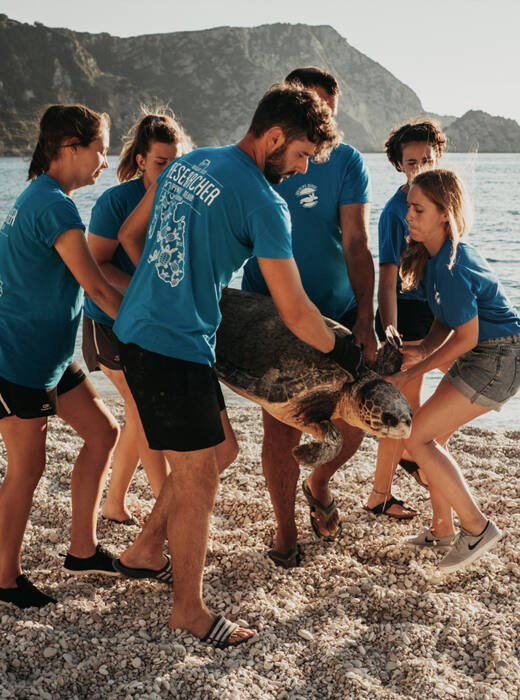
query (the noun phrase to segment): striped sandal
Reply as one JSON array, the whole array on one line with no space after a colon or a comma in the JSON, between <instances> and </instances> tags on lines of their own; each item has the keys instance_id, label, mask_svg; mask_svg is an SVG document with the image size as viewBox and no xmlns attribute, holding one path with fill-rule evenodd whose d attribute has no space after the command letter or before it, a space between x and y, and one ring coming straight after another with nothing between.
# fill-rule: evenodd
<instances>
[{"instance_id":1,"label":"striped sandal","mask_svg":"<svg viewBox=\"0 0 520 700\"><path fill-rule=\"evenodd\" d=\"M256 631L252 630L253 634L247 637L242 638L235 642L230 643L229 640L240 627L238 624L234 623L227 619L222 615L218 615L213 622L209 630L200 640L221 649L237 646L247 641L256 636Z\"/></svg>"}]
</instances>

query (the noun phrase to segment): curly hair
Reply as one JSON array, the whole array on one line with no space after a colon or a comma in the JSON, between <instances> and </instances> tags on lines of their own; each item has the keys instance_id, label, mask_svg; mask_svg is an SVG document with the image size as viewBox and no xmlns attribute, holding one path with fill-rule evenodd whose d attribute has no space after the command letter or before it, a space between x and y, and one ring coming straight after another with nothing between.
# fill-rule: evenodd
<instances>
[{"instance_id":1,"label":"curly hair","mask_svg":"<svg viewBox=\"0 0 520 700\"><path fill-rule=\"evenodd\" d=\"M452 268L455 262L458 244L461 238L470 228L470 211L469 200L463 183L453 171L438 169L433 169L419 174L414 178L412 185L420 188L422 192L439 210L447 214L446 231L448 236L452 241L452 251L448 265L448 269ZM408 291L417 287L422 279L428 258L428 253L423 243L408 239L408 245L402 255L400 265L400 273L403 291Z\"/></svg>"},{"instance_id":2,"label":"curly hair","mask_svg":"<svg viewBox=\"0 0 520 700\"><path fill-rule=\"evenodd\" d=\"M277 126L282 129L288 143L295 139L306 138L316 146L313 158L314 162L323 162L327 160L332 150L341 142L342 134L337 125L331 110L313 91L302 86L285 83L279 83L272 86L260 101L254 114L249 130L255 137L259 137L272 127Z\"/></svg>"},{"instance_id":3,"label":"curly hair","mask_svg":"<svg viewBox=\"0 0 520 700\"><path fill-rule=\"evenodd\" d=\"M158 107L154 112L150 112L147 108L143 107L144 116L131 126L124 140L117 172L119 182L129 181L139 175L139 168L136 161L136 155L146 156L150 149L152 142L158 142L168 144L176 144L178 148L177 156L190 152L194 146L192 140L183 129L172 111L165 107Z\"/></svg>"},{"instance_id":4,"label":"curly hair","mask_svg":"<svg viewBox=\"0 0 520 700\"><path fill-rule=\"evenodd\" d=\"M447 140L438 123L429 120L421 121L417 121L405 124L393 130L390 135L384 146L386 154L389 160L399 172L401 172L402 152L403 145L413 142L423 142L429 144L433 149L438 159L441 156L446 146Z\"/></svg>"},{"instance_id":5,"label":"curly hair","mask_svg":"<svg viewBox=\"0 0 520 700\"><path fill-rule=\"evenodd\" d=\"M48 170L53 160L58 156L59 150L65 140L70 139L77 139L77 145L85 147L101 135L102 129L110 129L110 117L105 113L98 113L81 104L71 105L63 105L57 104L47 107L40 120L38 140L30 162L28 173L28 180L32 180Z\"/></svg>"}]
</instances>

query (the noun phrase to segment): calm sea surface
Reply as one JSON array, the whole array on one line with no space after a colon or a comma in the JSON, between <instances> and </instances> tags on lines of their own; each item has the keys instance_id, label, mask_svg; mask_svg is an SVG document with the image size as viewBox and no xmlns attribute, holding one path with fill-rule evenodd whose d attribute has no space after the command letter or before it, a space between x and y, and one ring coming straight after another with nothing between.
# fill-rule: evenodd
<instances>
[{"instance_id":1,"label":"calm sea surface","mask_svg":"<svg viewBox=\"0 0 520 700\"><path fill-rule=\"evenodd\" d=\"M469 240L475 244L495 269L513 304L520 312L520 154L448 154L443 159L443 167L454 169L463 179L472 197L474 208L474 225ZM402 176L395 172L383 154L368 154L366 158L372 176L373 198L371 223L372 247L377 269L377 222L384 204L402 182ZM0 158L0 221L4 219L17 196L25 186L28 162L21 158ZM91 209L97 198L106 188L116 183L117 157L109 157L110 168L103 172L96 185L79 190L74 197L84 222L88 225ZM507 403L500 413L492 411L475 421L477 425L498 429L517 429L520 425L520 395ZM431 373L425 382L424 397L432 393L440 377L440 373ZM95 372L94 377L99 390L106 392L112 390L100 372ZM240 272L232 282L232 286L240 286ZM77 344L76 353L78 361L82 362L80 348Z\"/></svg>"}]
</instances>

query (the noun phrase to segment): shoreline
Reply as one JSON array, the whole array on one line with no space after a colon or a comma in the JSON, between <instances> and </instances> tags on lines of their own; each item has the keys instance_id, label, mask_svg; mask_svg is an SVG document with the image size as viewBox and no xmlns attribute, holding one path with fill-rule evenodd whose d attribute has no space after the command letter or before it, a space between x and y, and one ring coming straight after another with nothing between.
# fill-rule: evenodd
<instances>
[{"instance_id":1,"label":"shoreline","mask_svg":"<svg viewBox=\"0 0 520 700\"><path fill-rule=\"evenodd\" d=\"M377 441L367 435L351 462L334 476L332 486L343 523L343 536L335 543L322 543L311 531L307 504L298 488L296 516L304 557L301 568L286 571L277 567L265 556L272 543L274 521L260 464L261 428L260 409L229 401L229 412L240 446L239 458L223 473L212 522L204 585L208 606L259 629L258 641L229 650L213 650L187 633L167 630L172 590L156 582L90 576L75 578L63 573L59 553L66 553L70 516L70 474L81 440L56 417L49 422L47 467L36 492L22 555L23 568L34 582L60 602L37 611L0 607L0 698L40 697L165 698L352 698L496 698L500 700L516 696L520 689L520 667L517 660L520 611L520 507L518 492L520 430L500 433L470 426L456 433L449 444L483 510L495 519L504 535L496 548L466 570L437 581L431 578L440 554L403 547L402 538L427 526L430 510L425 492L402 470L397 470L394 493L419 509L419 514L411 523L374 516L362 510L373 473ZM116 555L134 539L139 529L98 521L99 540ZM151 510L154 500L141 468L130 487L129 505L141 522ZM105 399L119 421L122 415L121 400ZM5 450L0 445L0 475L5 474Z\"/></svg>"}]
</instances>

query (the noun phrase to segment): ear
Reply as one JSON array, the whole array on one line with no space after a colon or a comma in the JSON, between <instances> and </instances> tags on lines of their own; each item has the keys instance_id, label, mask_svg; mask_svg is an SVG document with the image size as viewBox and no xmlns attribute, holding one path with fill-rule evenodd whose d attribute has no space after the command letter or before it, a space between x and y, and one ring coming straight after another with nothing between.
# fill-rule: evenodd
<instances>
[{"instance_id":1,"label":"ear","mask_svg":"<svg viewBox=\"0 0 520 700\"><path fill-rule=\"evenodd\" d=\"M267 154L269 155L284 144L286 140L283 130L280 126L273 126L264 133L264 136Z\"/></svg>"},{"instance_id":2,"label":"ear","mask_svg":"<svg viewBox=\"0 0 520 700\"><path fill-rule=\"evenodd\" d=\"M141 172L144 172L146 159L145 158L142 154L137 154L135 159L138 167Z\"/></svg>"}]
</instances>

